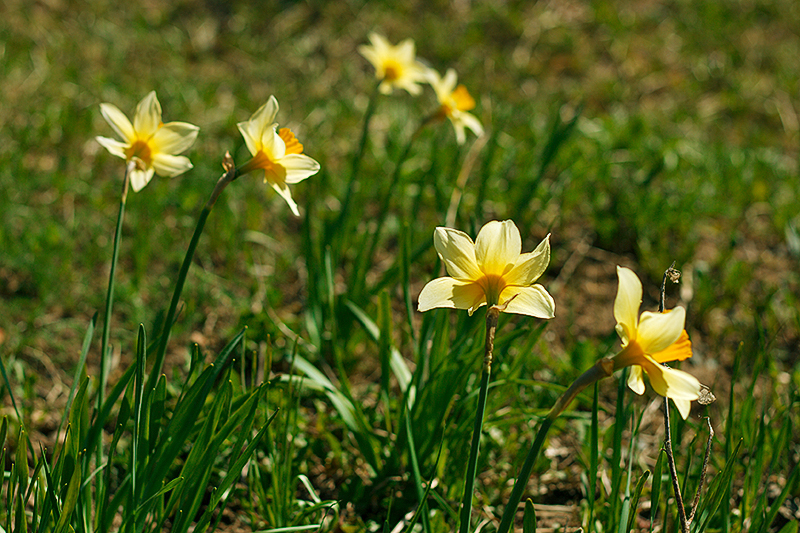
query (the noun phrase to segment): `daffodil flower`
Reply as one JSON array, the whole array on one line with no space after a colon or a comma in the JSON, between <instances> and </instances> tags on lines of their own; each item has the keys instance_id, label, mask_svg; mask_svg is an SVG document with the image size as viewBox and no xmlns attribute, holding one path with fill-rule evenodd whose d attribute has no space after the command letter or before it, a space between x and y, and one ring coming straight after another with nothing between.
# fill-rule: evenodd
<instances>
[{"instance_id":1,"label":"daffodil flower","mask_svg":"<svg viewBox=\"0 0 800 533\"><path fill-rule=\"evenodd\" d=\"M299 216L298 208L291 195L288 185L297 183L317 173L320 168L319 163L303 153L303 146L288 128L277 129L276 117L278 110L278 102L272 95L266 104L260 107L247 122L242 122L237 125L244 138L246 144L253 158L238 169L238 174L242 175L254 170L264 170L264 183L269 183L273 188L288 204L294 215Z\"/></svg>"},{"instance_id":2,"label":"daffodil flower","mask_svg":"<svg viewBox=\"0 0 800 533\"><path fill-rule=\"evenodd\" d=\"M619 287L614 306L614 315L617 321L616 330L622 341L622 351L613 357L614 371L630 366L631 370L627 384L634 392L640 395L645 391L643 373L647 374L650 382L656 392L662 396L672 399L684 420L688 416L692 400L698 399L701 389L700 382L688 373L663 366L659 363L684 360L692 356L691 343L684 329L685 311L683 307L677 307L663 313L643 312L638 316L642 295L642 285L635 273L629 269L617 266Z\"/></svg>"},{"instance_id":3,"label":"daffodil flower","mask_svg":"<svg viewBox=\"0 0 800 533\"><path fill-rule=\"evenodd\" d=\"M130 176L130 184L134 191L140 191L152 178L154 173L167 177L174 177L193 167L188 157L177 155L188 149L195 141L199 128L189 123L179 122L162 123L161 118L162 110L154 90L137 105L133 123L115 105L104 103L100 106L102 115L124 142L101 136L96 137L97 141L112 154L135 164Z\"/></svg>"},{"instance_id":4,"label":"daffodil flower","mask_svg":"<svg viewBox=\"0 0 800 533\"><path fill-rule=\"evenodd\" d=\"M450 120L454 127L458 144L463 144L466 140L465 129L469 129L477 136L482 135L484 130L480 122L475 116L467 112L475 108L475 101L463 85L457 85L457 76L455 70L449 68L443 79L434 69L427 69L427 79L434 90L440 106L440 114L442 118L446 117Z\"/></svg>"},{"instance_id":5,"label":"daffodil flower","mask_svg":"<svg viewBox=\"0 0 800 533\"><path fill-rule=\"evenodd\" d=\"M415 45L412 39L407 39L395 46L390 44L387 39L377 33L370 33L369 39L372 44L359 46L358 51L376 68L376 78L382 81L378 89L384 94L390 94L394 88L404 89L413 95L418 95L421 91L420 83L425 81L426 67L415 59Z\"/></svg>"},{"instance_id":6,"label":"daffodil flower","mask_svg":"<svg viewBox=\"0 0 800 533\"><path fill-rule=\"evenodd\" d=\"M540 285L534 283L546 269L550 256L549 236L544 239L533 252L521 254L521 237L518 229L510 219L502 222L492 221L482 227L475 242L466 234L454 229L439 227L434 232L434 245L450 276L436 279L426 284L419 296L418 309L423 312L433 308L446 308L467 309L470 315L477 309L484 305L501 307L503 311L548 319L554 317L555 303L549 293Z\"/></svg>"}]
</instances>

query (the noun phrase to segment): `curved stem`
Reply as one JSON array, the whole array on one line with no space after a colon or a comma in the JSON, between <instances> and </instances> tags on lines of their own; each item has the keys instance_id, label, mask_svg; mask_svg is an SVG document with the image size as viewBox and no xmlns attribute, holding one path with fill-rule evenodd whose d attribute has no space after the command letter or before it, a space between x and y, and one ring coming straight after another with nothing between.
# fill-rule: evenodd
<instances>
[{"instance_id":1,"label":"curved stem","mask_svg":"<svg viewBox=\"0 0 800 533\"><path fill-rule=\"evenodd\" d=\"M600 360L591 368L575 380L572 384L559 398L543 421L517 478L502 517L497 533L508 533L512 525L518 506L534 465L538 457L548 432L553 423L579 393L588 386L600 380L613 374L613 360L607 357Z\"/></svg>"},{"instance_id":2,"label":"curved stem","mask_svg":"<svg viewBox=\"0 0 800 533\"><path fill-rule=\"evenodd\" d=\"M150 390L154 387L163 365L171 331L180 298L195 251L207 219L215 203L222 191L227 185L238 177L237 170L233 166L228 154L226 154L226 158L223 164L227 170L218 181L207 203L199 215L198 221L179 272L169 309L165 318L156 354L155 362L149 373L145 395L148 395Z\"/></svg>"}]
</instances>

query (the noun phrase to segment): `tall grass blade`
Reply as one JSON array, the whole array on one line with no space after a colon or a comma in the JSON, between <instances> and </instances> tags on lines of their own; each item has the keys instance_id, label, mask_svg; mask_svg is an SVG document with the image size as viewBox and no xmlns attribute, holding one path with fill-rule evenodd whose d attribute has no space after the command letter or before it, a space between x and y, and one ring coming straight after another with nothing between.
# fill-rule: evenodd
<instances>
[{"instance_id":1,"label":"tall grass blade","mask_svg":"<svg viewBox=\"0 0 800 533\"><path fill-rule=\"evenodd\" d=\"M531 499L527 499L525 503L524 513L523 518L523 528L522 526L523 533L536 533L537 529L537 519L534 505Z\"/></svg>"},{"instance_id":2,"label":"tall grass blade","mask_svg":"<svg viewBox=\"0 0 800 533\"><path fill-rule=\"evenodd\" d=\"M702 520L696 520L693 524L701 524L694 529L694 533L701 533L705 531L708 526L710 521L716 513L720 506L722 501L729 492L736 459L743 442L741 439L734 449L725 466L721 472L716 476L710 485L705 498L701 500L700 508L696 515Z\"/></svg>"}]
</instances>

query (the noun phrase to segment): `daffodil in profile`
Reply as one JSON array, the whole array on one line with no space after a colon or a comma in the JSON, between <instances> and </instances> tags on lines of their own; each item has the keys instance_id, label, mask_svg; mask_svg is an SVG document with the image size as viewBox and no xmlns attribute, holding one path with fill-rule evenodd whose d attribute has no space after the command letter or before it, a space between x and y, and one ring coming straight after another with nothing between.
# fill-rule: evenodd
<instances>
[{"instance_id":1,"label":"daffodil in profile","mask_svg":"<svg viewBox=\"0 0 800 533\"><path fill-rule=\"evenodd\" d=\"M628 386L639 395L643 394L645 389L643 373L647 375L655 391L662 396L672 399L684 420L689 415L692 400L699 398L701 388L700 382L688 373L667 367L660 363L685 360L692 356L691 343L684 329L686 311L680 306L662 313L644 312L638 315L642 297L642 285L635 273L628 268L617 267L619 286L614 306L614 315L617 321L616 330L622 340L622 351L613 357L614 371L630 366L631 370L628 379Z\"/></svg>"},{"instance_id":2,"label":"daffodil in profile","mask_svg":"<svg viewBox=\"0 0 800 533\"><path fill-rule=\"evenodd\" d=\"M292 198L288 185L297 183L317 173L320 169L319 163L303 153L303 146L288 128L277 129L276 117L278 110L278 103L273 95L268 101L255 112L249 120L237 125L253 158L238 169L238 174L242 175L255 170L264 170L264 183L269 183L273 188L288 204L293 213L299 217L298 207Z\"/></svg>"},{"instance_id":3,"label":"daffodil in profile","mask_svg":"<svg viewBox=\"0 0 800 533\"><path fill-rule=\"evenodd\" d=\"M419 312L437 308L467 309L470 315L482 305L497 306L505 312L522 314L547 319L554 317L555 307L554 300L544 288L535 282L544 272L550 260L549 236L542 241L533 252L521 253L521 238L518 228L510 219L502 222L492 221L482 227L475 242L464 232L439 226L434 233L434 245L450 276L435 279L425 285L419 296L418 305Z\"/></svg>"},{"instance_id":4,"label":"daffodil in profile","mask_svg":"<svg viewBox=\"0 0 800 533\"><path fill-rule=\"evenodd\" d=\"M376 68L376 78L382 81L378 89L384 94L389 94L396 88L404 89L413 95L418 95L421 91L420 83L425 81L427 68L421 63L415 59L415 45L412 39L406 39L394 47L385 37L375 33L370 33L369 38L371 44L359 46L358 51Z\"/></svg>"},{"instance_id":5,"label":"daffodil in profile","mask_svg":"<svg viewBox=\"0 0 800 533\"><path fill-rule=\"evenodd\" d=\"M161 120L162 110L155 91L151 91L136 107L133 123L115 105L104 103L100 106L102 115L120 137L122 141L100 136L96 137L98 142L114 155L134 163L130 177L130 184L134 191L140 191L152 178L154 173L166 177L173 177L183 173L193 166L187 157L177 155L188 149L194 142L198 134L199 128L186 122L172 122L164 124Z\"/></svg>"},{"instance_id":6,"label":"daffodil in profile","mask_svg":"<svg viewBox=\"0 0 800 533\"><path fill-rule=\"evenodd\" d=\"M428 69L426 76L435 93L441 107L439 113L442 118L447 117L454 126L457 142L462 145L466 140L465 130L468 129L478 136L482 135L484 130L479 120L468 111L473 110L477 104L464 85L457 85L457 75L454 69L448 69L443 79L434 69Z\"/></svg>"}]
</instances>

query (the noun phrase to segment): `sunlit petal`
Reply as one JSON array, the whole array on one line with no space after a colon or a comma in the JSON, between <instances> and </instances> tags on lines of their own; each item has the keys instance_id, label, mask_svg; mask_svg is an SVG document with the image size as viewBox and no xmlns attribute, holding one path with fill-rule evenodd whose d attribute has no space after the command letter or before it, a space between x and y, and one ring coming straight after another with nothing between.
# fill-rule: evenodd
<instances>
[{"instance_id":1,"label":"sunlit petal","mask_svg":"<svg viewBox=\"0 0 800 533\"><path fill-rule=\"evenodd\" d=\"M189 148L195 141L199 131L198 127L188 123L182 122L171 122L160 127L153 136L151 142L154 152L173 154L180 154Z\"/></svg>"},{"instance_id":2,"label":"sunlit petal","mask_svg":"<svg viewBox=\"0 0 800 533\"><path fill-rule=\"evenodd\" d=\"M622 326L626 336L622 341L625 342L636 339L636 333L638 321L637 316L642 297L642 285L635 273L629 269L617 266L617 271L619 282L619 286L614 305L614 315L618 324Z\"/></svg>"},{"instance_id":3,"label":"sunlit petal","mask_svg":"<svg viewBox=\"0 0 800 533\"><path fill-rule=\"evenodd\" d=\"M677 341L681 334L685 323L685 311L683 307L677 307L667 312L663 313L642 312L639 322L637 334L637 340L645 353L651 354L659 352L666 349L672 344Z\"/></svg>"},{"instance_id":4,"label":"sunlit petal","mask_svg":"<svg viewBox=\"0 0 800 533\"><path fill-rule=\"evenodd\" d=\"M133 125L138 137L143 140L149 139L156 131L161 124L161 117L162 113L160 104L156 96L155 91L151 91L137 106L134 118Z\"/></svg>"},{"instance_id":5,"label":"sunlit petal","mask_svg":"<svg viewBox=\"0 0 800 533\"><path fill-rule=\"evenodd\" d=\"M644 382L643 377L642 367L638 365L634 365L630 367L627 383L630 389L637 394L640 395L644 394L645 390L645 386Z\"/></svg>"},{"instance_id":6,"label":"sunlit petal","mask_svg":"<svg viewBox=\"0 0 800 533\"><path fill-rule=\"evenodd\" d=\"M662 396L682 400L696 400L699 396L701 388L700 382L693 376L685 372L679 370L666 367L657 363L648 357L642 366L647 374L651 384L656 392Z\"/></svg>"},{"instance_id":7,"label":"sunlit petal","mask_svg":"<svg viewBox=\"0 0 800 533\"><path fill-rule=\"evenodd\" d=\"M154 168L150 168L145 170L141 170L135 169L130 174L130 183L131 187L135 192L139 191L147 185L152 178L154 174Z\"/></svg>"},{"instance_id":8,"label":"sunlit petal","mask_svg":"<svg viewBox=\"0 0 800 533\"><path fill-rule=\"evenodd\" d=\"M504 289L500 296L500 305L509 302L504 312L527 315L539 318L548 319L555 317L555 303L551 295L540 285L537 284L529 287L510 286Z\"/></svg>"},{"instance_id":9,"label":"sunlit petal","mask_svg":"<svg viewBox=\"0 0 800 533\"><path fill-rule=\"evenodd\" d=\"M468 310L480 306L483 295L482 289L477 284L458 280L448 277L444 277L433 280L425 285L418 298L418 310L422 312L435 308L452 308Z\"/></svg>"},{"instance_id":10,"label":"sunlit petal","mask_svg":"<svg viewBox=\"0 0 800 533\"><path fill-rule=\"evenodd\" d=\"M539 279L546 269L550 260L550 252L549 235L544 238L533 252L520 254L514 266L504 277L507 284L513 285L529 286Z\"/></svg>"},{"instance_id":11,"label":"sunlit petal","mask_svg":"<svg viewBox=\"0 0 800 533\"><path fill-rule=\"evenodd\" d=\"M475 254L477 263L484 274L502 276L512 268L521 254L521 239L519 231L515 224L510 219L502 222L492 221L483 226L479 232L475 244Z\"/></svg>"},{"instance_id":12,"label":"sunlit petal","mask_svg":"<svg viewBox=\"0 0 800 533\"><path fill-rule=\"evenodd\" d=\"M96 139L99 144L107 149L111 154L124 159L126 158L125 150L129 147L129 144L118 141L117 140L105 137L97 136Z\"/></svg>"},{"instance_id":13,"label":"sunlit petal","mask_svg":"<svg viewBox=\"0 0 800 533\"><path fill-rule=\"evenodd\" d=\"M434 233L434 246L439 256L445 264L448 274L454 278L465 281L474 281L482 277L482 273L478 267L475 255L475 245L467 234L458 230L442 227L437 227Z\"/></svg>"},{"instance_id":14,"label":"sunlit petal","mask_svg":"<svg viewBox=\"0 0 800 533\"><path fill-rule=\"evenodd\" d=\"M691 410L691 401L687 400L682 400L673 398L672 400L679 412L683 419L686 420Z\"/></svg>"},{"instance_id":15,"label":"sunlit petal","mask_svg":"<svg viewBox=\"0 0 800 533\"><path fill-rule=\"evenodd\" d=\"M298 183L317 173L320 169L319 163L310 157L303 154L289 154L281 159L280 164L286 169L285 183L290 184Z\"/></svg>"},{"instance_id":16,"label":"sunlit petal","mask_svg":"<svg viewBox=\"0 0 800 533\"><path fill-rule=\"evenodd\" d=\"M133 142L136 138L136 134L133 126L125 114L120 111L116 106L106 103L100 104L101 114L118 135L124 139L129 144Z\"/></svg>"},{"instance_id":17,"label":"sunlit petal","mask_svg":"<svg viewBox=\"0 0 800 533\"><path fill-rule=\"evenodd\" d=\"M153 158L152 164L153 168L160 176L169 177L173 177L181 174L194 167L186 156L177 156L166 154L156 154Z\"/></svg>"}]
</instances>

